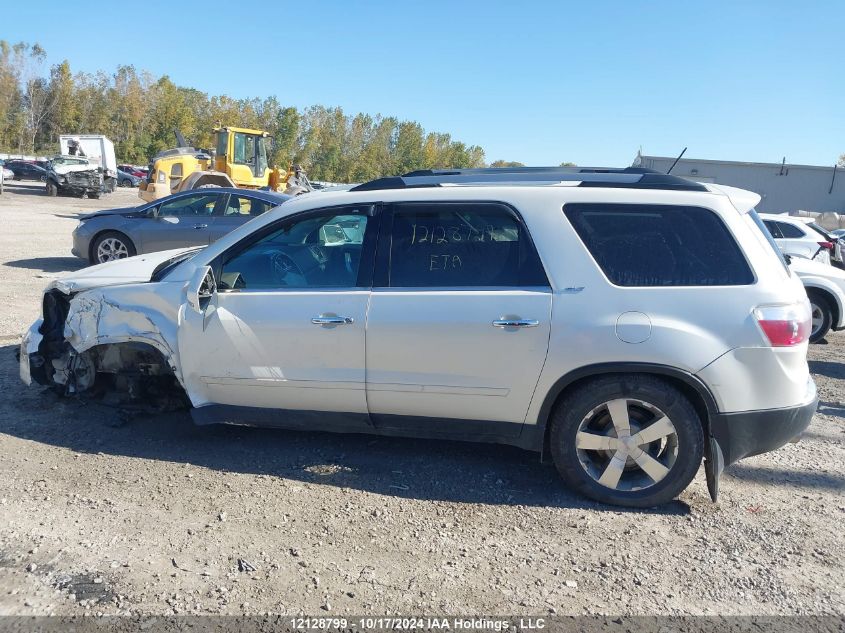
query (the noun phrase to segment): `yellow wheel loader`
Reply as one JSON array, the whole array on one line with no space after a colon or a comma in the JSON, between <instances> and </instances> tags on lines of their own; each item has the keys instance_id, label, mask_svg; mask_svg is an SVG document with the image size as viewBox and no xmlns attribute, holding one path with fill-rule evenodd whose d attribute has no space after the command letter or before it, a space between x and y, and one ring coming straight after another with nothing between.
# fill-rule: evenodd
<instances>
[{"instance_id":1,"label":"yellow wheel loader","mask_svg":"<svg viewBox=\"0 0 845 633\"><path fill-rule=\"evenodd\" d=\"M215 146L214 150L201 150L188 145L181 133L176 132L178 147L161 152L153 158L147 178L139 184L139 197L148 202L185 190L207 187L269 188L274 191L284 191L289 188L289 180L300 185L304 180L295 178L291 167L286 173L269 166L267 155L272 138L266 131L228 126L214 128ZM302 193L301 187L296 193Z\"/></svg>"}]
</instances>

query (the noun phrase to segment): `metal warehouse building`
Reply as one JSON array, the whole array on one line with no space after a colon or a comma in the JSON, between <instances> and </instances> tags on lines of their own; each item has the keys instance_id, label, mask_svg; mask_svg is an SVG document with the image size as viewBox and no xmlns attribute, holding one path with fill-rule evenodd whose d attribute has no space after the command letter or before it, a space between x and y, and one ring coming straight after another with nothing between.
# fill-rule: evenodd
<instances>
[{"instance_id":1,"label":"metal warehouse building","mask_svg":"<svg viewBox=\"0 0 845 633\"><path fill-rule=\"evenodd\" d=\"M774 163L737 162L731 161L688 159L682 158L672 170L672 174L700 182L724 184L754 191L763 197L757 211L771 213L793 213L799 210L822 213L833 212L845 215L845 168ZM638 153L632 165L666 172L675 161L674 157L647 156Z\"/></svg>"}]
</instances>

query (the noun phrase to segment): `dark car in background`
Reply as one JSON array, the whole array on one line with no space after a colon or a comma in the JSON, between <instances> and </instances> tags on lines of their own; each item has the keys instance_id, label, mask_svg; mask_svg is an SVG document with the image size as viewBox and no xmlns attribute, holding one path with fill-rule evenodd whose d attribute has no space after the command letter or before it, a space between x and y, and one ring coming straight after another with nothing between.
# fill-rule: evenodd
<instances>
[{"instance_id":1,"label":"dark car in background","mask_svg":"<svg viewBox=\"0 0 845 633\"><path fill-rule=\"evenodd\" d=\"M137 187L141 181L141 178L131 173L126 172L118 168L117 173L117 182L118 186L123 187Z\"/></svg>"},{"instance_id":2,"label":"dark car in background","mask_svg":"<svg viewBox=\"0 0 845 633\"><path fill-rule=\"evenodd\" d=\"M82 216L73 234L73 254L96 264L150 252L209 244L240 225L289 199L288 195L267 191L230 188L207 188L186 191L136 207L105 210Z\"/></svg>"},{"instance_id":3,"label":"dark car in background","mask_svg":"<svg viewBox=\"0 0 845 633\"><path fill-rule=\"evenodd\" d=\"M117 166L118 170L139 178L143 178L147 175L145 171L135 166L127 164L122 164Z\"/></svg>"},{"instance_id":4,"label":"dark car in background","mask_svg":"<svg viewBox=\"0 0 845 633\"><path fill-rule=\"evenodd\" d=\"M34 180L44 182L46 179L46 169L34 163L18 160L13 160L5 162L5 167L13 172L15 180Z\"/></svg>"}]
</instances>

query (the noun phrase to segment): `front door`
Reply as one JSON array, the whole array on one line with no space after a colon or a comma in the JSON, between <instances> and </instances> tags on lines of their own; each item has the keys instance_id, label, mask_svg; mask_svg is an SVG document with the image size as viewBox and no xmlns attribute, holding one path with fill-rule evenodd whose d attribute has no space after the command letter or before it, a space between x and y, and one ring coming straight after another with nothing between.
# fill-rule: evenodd
<instances>
[{"instance_id":1,"label":"front door","mask_svg":"<svg viewBox=\"0 0 845 633\"><path fill-rule=\"evenodd\" d=\"M239 408L246 424L252 420L264 424L323 428L338 425L345 429L368 424L365 387L365 328L372 270L372 255L375 226L371 207L341 207L304 214L269 226L232 248L222 259L215 274L219 289L201 315L187 308L179 332L179 347L188 391L194 406L224 405Z\"/></svg>"},{"instance_id":2,"label":"front door","mask_svg":"<svg viewBox=\"0 0 845 633\"><path fill-rule=\"evenodd\" d=\"M159 204L154 215L143 220L139 228L142 252L152 252L194 246L206 245L210 243L210 229L213 219L214 210L225 196L218 193L211 193L207 191L200 193L195 193L166 200Z\"/></svg>"},{"instance_id":3,"label":"front door","mask_svg":"<svg viewBox=\"0 0 845 633\"><path fill-rule=\"evenodd\" d=\"M394 205L385 218L367 324L367 398L374 425L389 428L400 428L420 434L432 433L474 437L519 435L548 350L552 296L549 285L528 233L517 214L506 205L482 203L427 203Z\"/></svg>"}]
</instances>

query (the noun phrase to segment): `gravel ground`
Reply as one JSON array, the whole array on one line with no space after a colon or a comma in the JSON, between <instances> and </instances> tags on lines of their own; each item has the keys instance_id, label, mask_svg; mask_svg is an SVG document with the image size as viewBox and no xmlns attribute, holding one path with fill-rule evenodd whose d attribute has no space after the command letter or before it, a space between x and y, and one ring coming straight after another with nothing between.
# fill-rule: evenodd
<instances>
[{"instance_id":1,"label":"gravel ground","mask_svg":"<svg viewBox=\"0 0 845 633\"><path fill-rule=\"evenodd\" d=\"M0 614L346 613L681 614L845 614L845 550L841 533L845 524L845 366L842 362L845 333L833 335L809 352L823 403L803 441L767 455L747 459L725 471L719 504L710 503L702 473L677 502L653 511L623 511L585 501L563 488L550 464L539 464L536 455L505 447L226 427L194 427L185 413L123 421L114 410L58 399L37 387L27 389L19 382L13 352L21 332L38 315L40 294L48 278L82 265L68 254L74 219L79 211L134 204L135 191L119 191L99 201L46 197L40 184L11 185L0 199L0 271L0 387L5 397L0 404Z\"/></svg>"}]
</instances>

